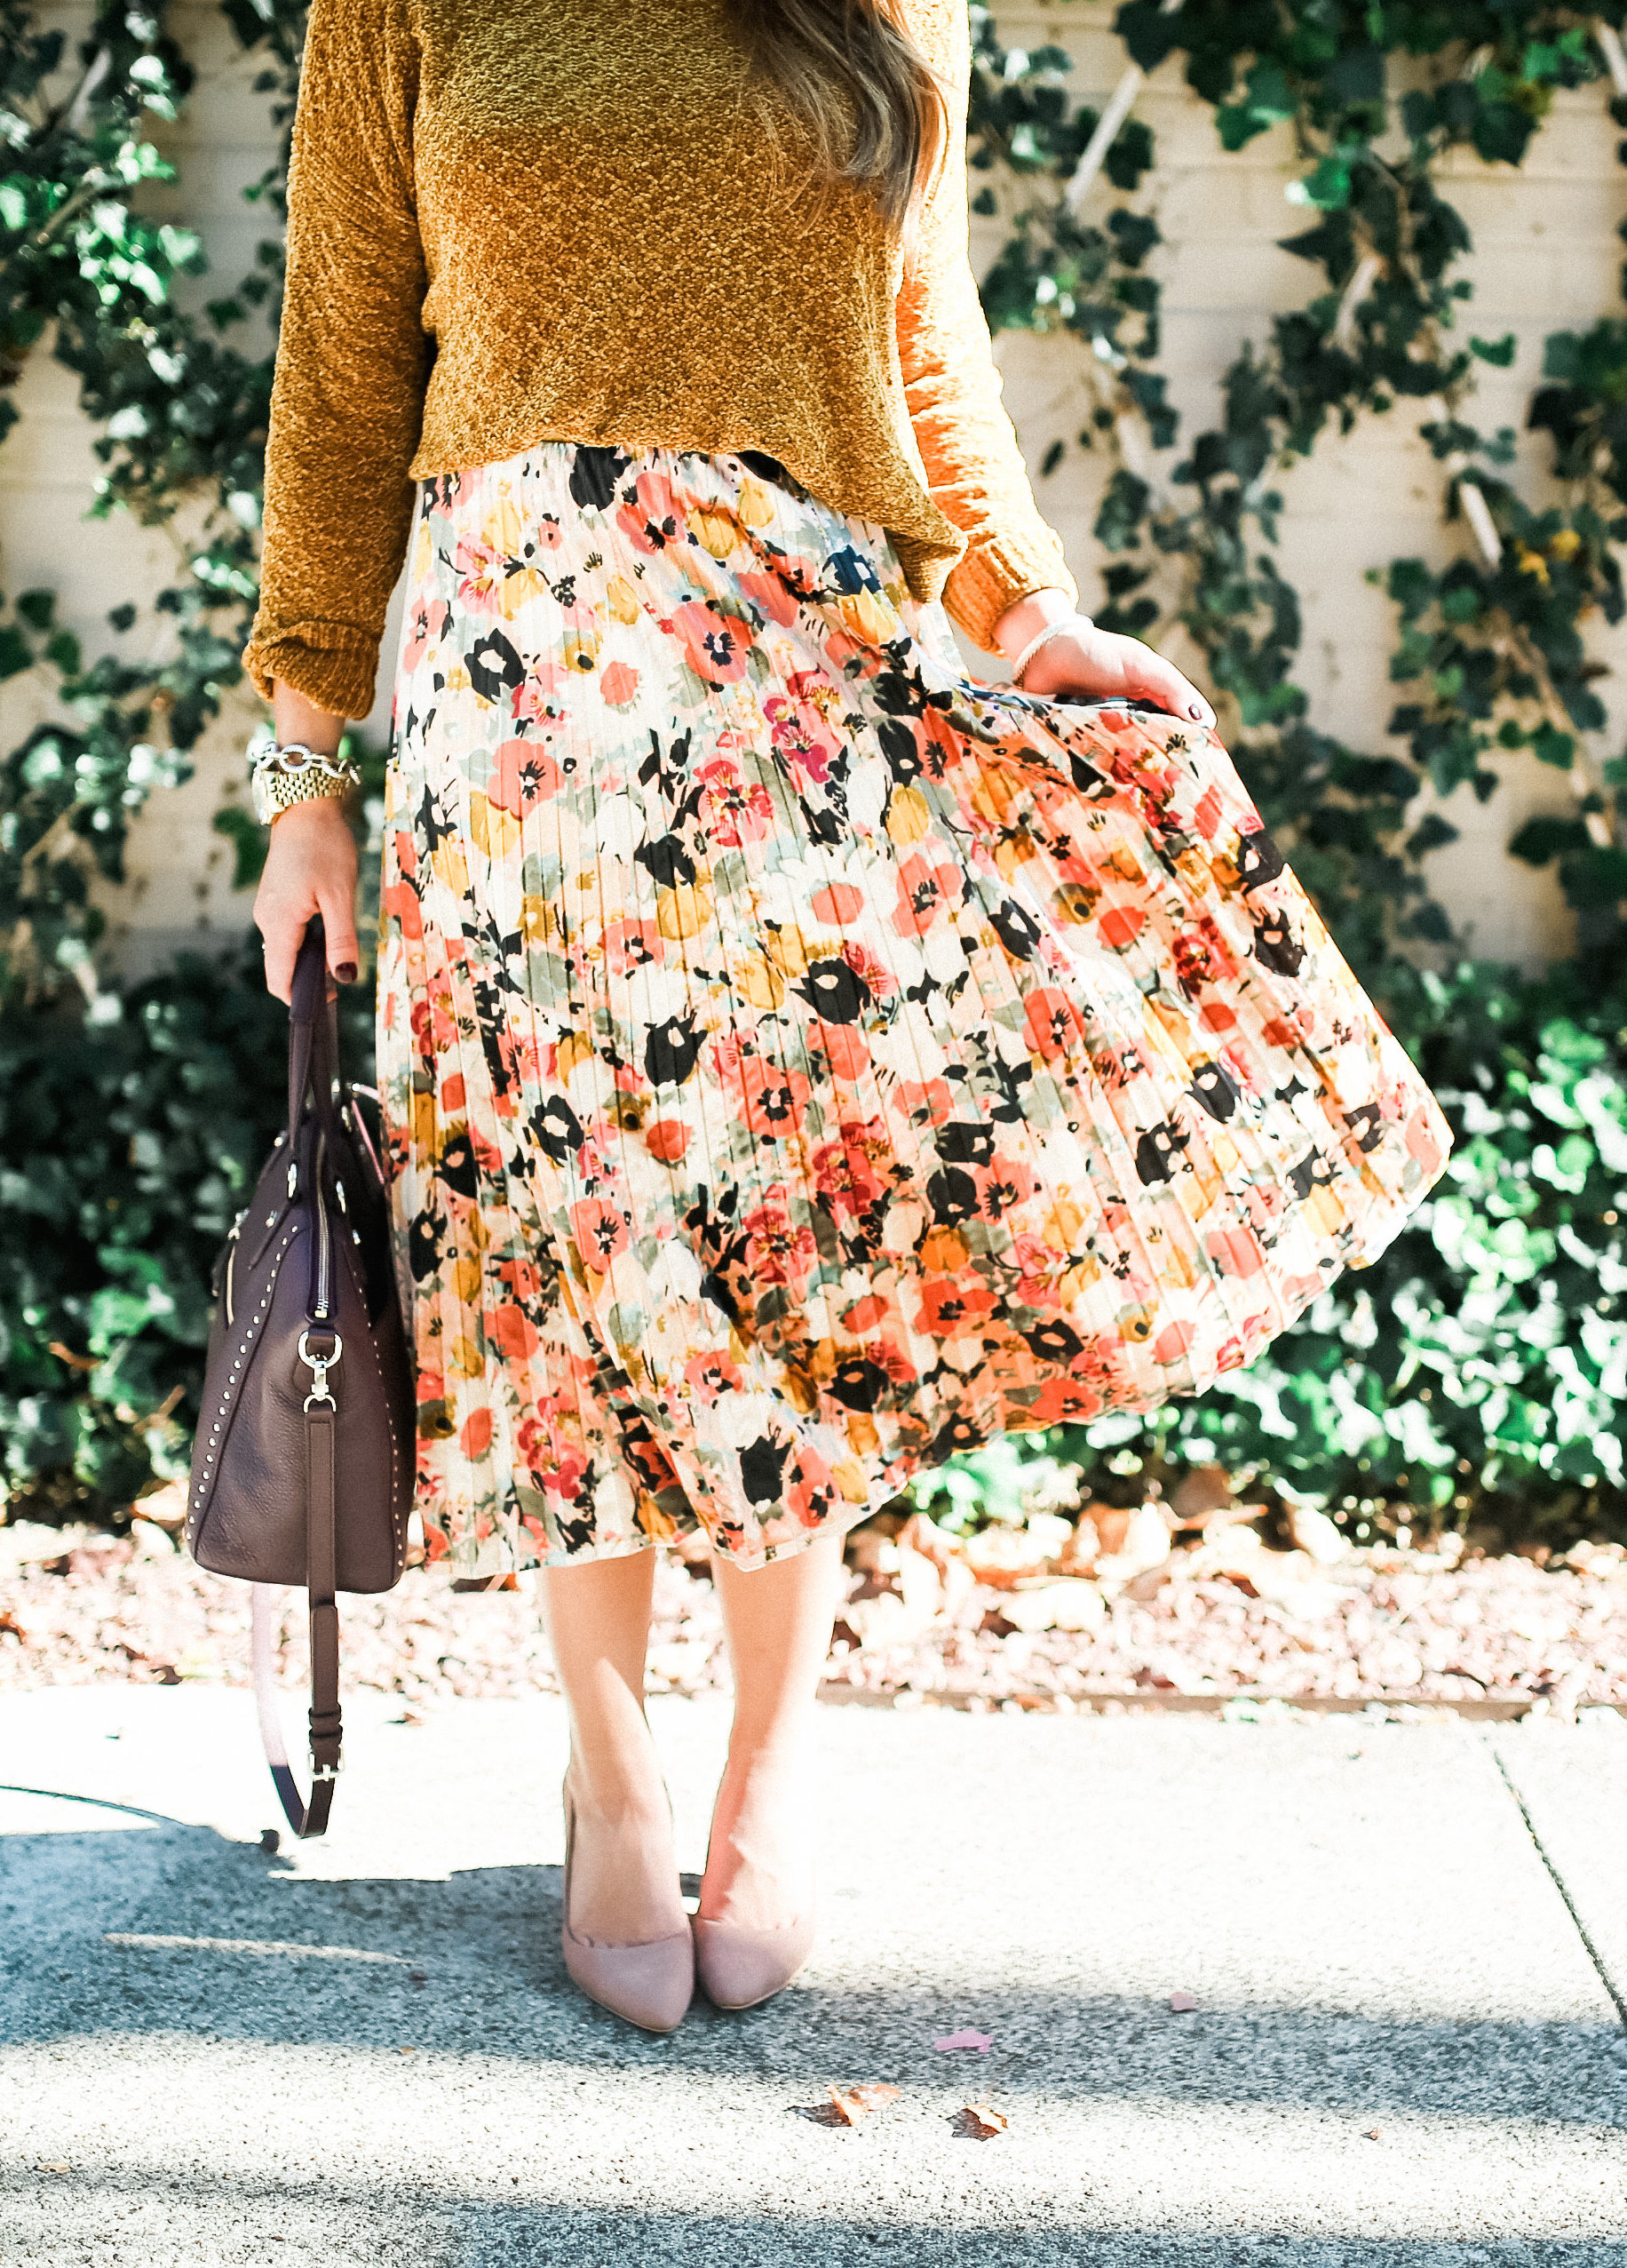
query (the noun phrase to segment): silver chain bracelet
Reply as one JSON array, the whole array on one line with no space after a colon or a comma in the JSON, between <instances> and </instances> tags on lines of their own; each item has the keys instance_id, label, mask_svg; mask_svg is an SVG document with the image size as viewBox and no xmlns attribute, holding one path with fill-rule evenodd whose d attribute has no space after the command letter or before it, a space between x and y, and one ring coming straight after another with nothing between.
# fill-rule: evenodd
<instances>
[{"instance_id":1,"label":"silver chain bracelet","mask_svg":"<svg viewBox=\"0 0 1627 2268\"><path fill-rule=\"evenodd\" d=\"M297 801L343 796L346 789L361 784L361 771L353 761L298 744L266 740L252 744L249 752L251 790L258 816L265 824Z\"/></svg>"},{"instance_id":2,"label":"silver chain bracelet","mask_svg":"<svg viewBox=\"0 0 1627 2268\"><path fill-rule=\"evenodd\" d=\"M1065 617L1044 628L1024 646L1010 664L1012 682L1020 688L1026 670L1043 648L1060 634L1091 630L1094 625L1091 618L1081 614L1073 614Z\"/></svg>"}]
</instances>

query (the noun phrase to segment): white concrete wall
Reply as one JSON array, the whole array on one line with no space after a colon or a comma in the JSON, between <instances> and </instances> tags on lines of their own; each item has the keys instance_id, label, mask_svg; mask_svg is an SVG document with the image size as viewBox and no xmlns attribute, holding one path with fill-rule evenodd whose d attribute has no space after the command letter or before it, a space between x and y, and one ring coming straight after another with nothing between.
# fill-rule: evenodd
<instances>
[{"instance_id":1,"label":"white concrete wall","mask_svg":"<svg viewBox=\"0 0 1627 2268\"><path fill-rule=\"evenodd\" d=\"M1159 166L1137 199L1155 212L1166 241L1152 263L1164 287L1164 368L1188 434L1214 419L1217 380L1246 337L1262 338L1272 314L1302 304L1315 288L1315 271L1276 247L1309 220L1283 194L1298 170L1285 130L1231 155L1220 151L1210 109L1183 88L1177 60L1143 89L1138 109L1156 134ZM1321 443L1313 460L1287 473L1280 564L1306 605L1303 675L1315 721L1357 746L1378 748L1398 692L1387 680L1393 609L1363 575L1402 554L1443 562L1467 541L1440 522L1440 473L1412 432L1417 412L1401 409ZM1520 171L1455 161L1450 192L1475 238L1461 272L1476 286L1462 327L1490 339L1514 330L1520 351L1512 371L1482 368L1477 423L1521 426L1546 334L1618 308L1623 247L1615 232L1627 197L1602 87L1560 97ZM20 390L25 422L0 451L0 588L53 585L67 619L103 650L106 609L171 580L176 553L165 531L82 521L96 467L67 373L37 358ZM157 796L136 829L130 887L107 900L123 965L143 967L186 938L203 943L247 922L247 899L230 891L231 851L208 822L241 769L238 750L256 705L242 696L206 747L194 784ZM247 267L266 218L240 198L273 149L263 99L209 0L175 0L170 16L202 71L183 124L167 139L184 180L164 201L205 232L218 290ZM1533 962L1567 948L1568 922L1553 880L1504 857L1504 844L1530 811L1569 808L1566 778L1528 759L1504 760L1505 786L1483 808L1460 792L1448 809L1463 837L1433 861L1433 883L1480 950ZM1083 423L1090 399L1082 349L1072 340L1007 336L998 345L1009 402L1031 464ZM1124 66L1107 0L1028 0L998 12L1008 45L1056 42L1073 54L1076 92L1100 100ZM1066 541L1088 604L1100 589L1091 527L1107 460L1072 450L1038 493ZM1616 672L1600 688L1613 706L1605 753L1618 753L1627 735L1627 639L1599 629L1596 651ZM13 745L39 696L25 680L0 688L0 744ZM1539 496L1547 443L1523 439L1519 480ZM979 222L976 253L986 259L1001 241L998 223ZM1106 211L1116 195L1103 180L1089 211ZM387 688L372 720L381 733L387 720ZM131 642L154 634L143 620Z\"/></svg>"}]
</instances>

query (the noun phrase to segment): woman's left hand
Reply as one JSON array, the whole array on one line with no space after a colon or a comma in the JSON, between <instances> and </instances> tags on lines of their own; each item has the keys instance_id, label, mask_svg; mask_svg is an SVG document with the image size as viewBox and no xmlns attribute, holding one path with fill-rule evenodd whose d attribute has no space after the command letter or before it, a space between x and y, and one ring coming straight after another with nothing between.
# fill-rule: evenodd
<instances>
[{"instance_id":1,"label":"woman's left hand","mask_svg":"<svg viewBox=\"0 0 1627 2268\"><path fill-rule=\"evenodd\" d=\"M1060 623L1057 631L1036 654L1025 674L1022 689L1047 698L1136 698L1207 728L1215 723L1214 709L1173 664L1136 638L1108 633L1075 614L1061 616L1029 600L1011 609L996 627L1000 649L1012 657L1050 620Z\"/></svg>"}]
</instances>

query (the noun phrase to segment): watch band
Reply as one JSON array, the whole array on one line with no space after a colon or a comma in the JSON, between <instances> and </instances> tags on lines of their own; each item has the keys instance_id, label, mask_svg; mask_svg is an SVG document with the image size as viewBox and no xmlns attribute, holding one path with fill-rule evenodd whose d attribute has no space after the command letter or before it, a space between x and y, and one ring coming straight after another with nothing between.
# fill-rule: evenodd
<instances>
[{"instance_id":1,"label":"watch band","mask_svg":"<svg viewBox=\"0 0 1627 2268\"><path fill-rule=\"evenodd\" d=\"M296 743L259 742L250 749L250 781L257 816L264 825L296 803L312 800L341 798L349 787L360 784L360 768L348 760Z\"/></svg>"}]
</instances>

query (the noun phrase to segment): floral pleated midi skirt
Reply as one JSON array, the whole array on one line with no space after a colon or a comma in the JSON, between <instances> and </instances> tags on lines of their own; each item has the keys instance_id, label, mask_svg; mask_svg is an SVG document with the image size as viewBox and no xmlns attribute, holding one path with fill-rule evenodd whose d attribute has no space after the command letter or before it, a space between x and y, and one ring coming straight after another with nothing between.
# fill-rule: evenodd
<instances>
[{"instance_id":1,"label":"floral pleated midi skirt","mask_svg":"<svg viewBox=\"0 0 1627 2268\"><path fill-rule=\"evenodd\" d=\"M885 531L824 507L766 458L552 443L421 486L387 788L379 984L380 1081L403 1288L417 1370L420 1506L431 1556L466 1577L627 1553L703 1525L715 1550L750 1567L854 1523L925 1467L1001 1434L1152 1407L1248 1362L1347 1265L1372 1259L1439 1174L1448 1142L1440 1112L1274 848L1218 739L1186 721L1110 704L1052 702L968 680L941 609L912 601Z\"/></svg>"}]
</instances>

